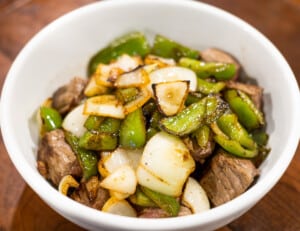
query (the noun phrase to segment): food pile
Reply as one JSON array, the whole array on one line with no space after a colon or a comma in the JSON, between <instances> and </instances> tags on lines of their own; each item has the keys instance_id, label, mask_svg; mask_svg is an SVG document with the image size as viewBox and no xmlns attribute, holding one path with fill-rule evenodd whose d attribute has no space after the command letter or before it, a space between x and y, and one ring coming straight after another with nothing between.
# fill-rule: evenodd
<instances>
[{"instance_id":1,"label":"food pile","mask_svg":"<svg viewBox=\"0 0 300 231\"><path fill-rule=\"evenodd\" d=\"M92 57L88 67L88 78L74 77L70 82L56 90L38 109L38 118L41 136L38 149L37 166L40 173L63 194L83 204L102 211L127 216L149 218L158 218L180 216L201 212L230 201L247 190L254 182L259 173L257 168L269 152L266 146L268 138L265 129L266 124L262 110L262 99L263 89L255 84L250 84L241 79L242 67L231 55L220 49L211 48L201 51L189 48L161 35L156 35L152 47L142 32L133 32L116 39Z\"/></svg>"}]
</instances>

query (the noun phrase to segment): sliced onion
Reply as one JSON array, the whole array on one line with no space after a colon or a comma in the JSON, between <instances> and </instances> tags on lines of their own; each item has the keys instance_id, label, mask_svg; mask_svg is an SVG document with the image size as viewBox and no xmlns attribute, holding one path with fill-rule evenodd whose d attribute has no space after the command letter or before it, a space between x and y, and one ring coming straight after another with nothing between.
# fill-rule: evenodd
<instances>
[{"instance_id":1,"label":"sliced onion","mask_svg":"<svg viewBox=\"0 0 300 231\"><path fill-rule=\"evenodd\" d=\"M193 213L200 213L202 212L210 209L210 204L209 200L205 191L201 186L194 178L190 177L188 179L183 193L182 200L183 205L187 206L191 209Z\"/></svg>"},{"instance_id":2,"label":"sliced onion","mask_svg":"<svg viewBox=\"0 0 300 231\"><path fill-rule=\"evenodd\" d=\"M144 61L146 65L155 64L157 64L158 67L161 68L169 66L175 66L176 64L175 60L174 59L159 57L161 56L150 55L148 55L146 56Z\"/></svg>"},{"instance_id":3,"label":"sliced onion","mask_svg":"<svg viewBox=\"0 0 300 231\"><path fill-rule=\"evenodd\" d=\"M122 103L113 95L101 95L99 96L95 96L90 98L85 101L84 108L84 114L87 115L106 116L115 118L119 118L121 119L125 117L124 110Z\"/></svg>"},{"instance_id":4,"label":"sliced onion","mask_svg":"<svg viewBox=\"0 0 300 231\"><path fill-rule=\"evenodd\" d=\"M182 191L183 186L189 175L195 168L195 163L187 148L180 138L163 132L159 132L152 137L145 146L141 160L137 170L138 183L153 190L172 196L180 196Z\"/></svg>"},{"instance_id":5,"label":"sliced onion","mask_svg":"<svg viewBox=\"0 0 300 231\"><path fill-rule=\"evenodd\" d=\"M181 111L184 106L185 98L186 100L189 90L189 81L171 81L173 82L157 83L152 85L153 90L155 99L156 99L157 104L160 111L167 116L171 116L176 114L180 111Z\"/></svg>"},{"instance_id":6,"label":"sliced onion","mask_svg":"<svg viewBox=\"0 0 300 231\"><path fill-rule=\"evenodd\" d=\"M113 197L111 197L111 198L107 200L102 209L103 212L105 212L123 216L136 217L137 215L137 214L133 207L125 200L118 200L117 198Z\"/></svg>"},{"instance_id":7,"label":"sliced onion","mask_svg":"<svg viewBox=\"0 0 300 231\"><path fill-rule=\"evenodd\" d=\"M123 165L110 174L105 178L101 181L100 186L109 190L115 191L116 192L130 194L130 195L134 193L136 189L137 183L136 175L134 170L133 169L133 168L128 165Z\"/></svg>"},{"instance_id":8,"label":"sliced onion","mask_svg":"<svg viewBox=\"0 0 300 231\"><path fill-rule=\"evenodd\" d=\"M187 68L174 66L175 67L171 66L172 67L167 67L159 69L150 73L149 78L150 76L150 84L148 84L148 88L152 93L152 84L157 83L174 81L179 80L183 81L184 80L190 81L189 90L192 91L196 91L197 85L197 77L195 73L191 70Z\"/></svg>"},{"instance_id":9,"label":"sliced onion","mask_svg":"<svg viewBox=\"0 0 300 231\"><path fill-rule=\"evenodd\" d=\"M96 82L95 75L93 75L89 80L89 81L84 91L84 93L87 97L91 97L97 95L106 94L108 92L108 88L102 85L98 85Z\"/></svg>"},{"instance_id":10,"label":"sliced onion","mask_svg":"<svg viewBox=\"0 0 300 231\"><path fill-rule=\"evenodd\" d=\"M127 193L122 193L110 190L109 192L112 198L113 197L114 197L118 199L118 200L122 200L127 198L131 195Z\"/></svg>"},{"instance_id":11,"label":"sliced onion","mask_svg":"<svg viewBox=\"0 0 300 231\"><path fill-rule=\"evenodd\" d=\"M120 88L133 87L139 87L147 85L150 82L148 74L142 67L129 72L126 72L126 73L119 75L114 84L115 86Z\"/></svg>"},{"instance_id":12,"label":"sliced onion","mask_svg":"<svg viewBox=\"0 0 300 231\"><path fill-rule=\"evenodd\" d=\"M86 129L84 126L84 124L88 116L84 114L83 115L84 105L85 104L81 104L68 113L64 119L62 125L63 128L78 137L82 136L86 131Z\"/></svg>"},{"instance_id":13,"label":"sliced onion","mask_svg":"<svg viewBox=\"0 0 300 231\"><path fill-rule=\"evenodd\" d=\"M133 100L124 105L124 113L126 114L130 114L128 113L132 112L141 107L151 98L151 92L145 87L141 88L140 87L140 91L137 97Z\"/></svg>"},{"instance_id":14,"label":"sliced onion","mask_svg":"<svg viewBox=\"0 0 300 231\"><path fill-rule=\"evenodd\" d=\"M139 66L143 64L143 63L142 59L138 56L129 56L128 54L124 54L120 56L119 56L116 61L111 63L110 66L112 67L116 67L121 69L125 72L127 72L133 70Z\"/></svg>"},{"instance_id":15,"label":"sliced onion","mask_svg":"<svg viewBox=\"0 0 300 231\"><path fill-rule=\"evenodd\" d=\"M67 195L68 191L70 187L77 188L79 187L79 183L74 179L72 175L67 175L63 177L60 182L58 188L59 192L65 195Z\"/></svg>"},{"instance_id":16,"label":"sliced onion","mask_svg":"<svg viewBox=\"0 0 300 231\"><path fill-rule=\"evenodd\" d=\"M103 164L105 169L110 173L114 172L114 171L122 166L130 163L130 161L127 155L126 150L121 148L118 148L112 152L106 159L105 157Z\"/></svg>"}]
</instances>

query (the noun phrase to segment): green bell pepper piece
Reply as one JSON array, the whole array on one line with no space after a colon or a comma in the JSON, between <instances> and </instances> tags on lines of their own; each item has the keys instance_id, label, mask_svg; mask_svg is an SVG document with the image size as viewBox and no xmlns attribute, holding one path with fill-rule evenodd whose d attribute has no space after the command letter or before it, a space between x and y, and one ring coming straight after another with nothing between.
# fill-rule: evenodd
<instances>
[{"instance_id":1,"label":"green bell pepper piece","mask_svg":"<svg viewBox=\"0 0 300 231\"><path fill-rule=\"evenodd\" d=\"M118 38L111 43L105 48L101 50L93 56L89 62L88 67L88 75L91 76L95 71L99 63L103 63L106 64L110 62L112 60L123 54L134 55L138 55L143 57L149 53L150 51L150 47L146 38L141 32L133 32L126 34Z\"/></svg>"},{"instance_id":2,"label":"green bell pepper piece","mask_svg":"<svg viewBox=\"0 0 300 231\"><path fill-rule=\"evenodd\" d=\"M250 150L245 148L240 145L240 143L235 140L231 140L225 137L220 135L216 135L215 137L214 135L214 140L224 149L230 153L240 157L247 158L251 158L255 157L258 153L257 149Z\"/></svg>"},{"instance_id":3,"label":"green bell pepper piece","mask_svg":"<svg viewBox=\"0 0 300 231\"><path fill-rule=\"evenodd\" d=\"M93 115L89 115L84 124L84 127L91 131L92 130L98 130L105 117L97 116Z\"/></svg>"},{"instance_id":4,"label":"green bell pepper piece","mask_svg":"<svg viewBox=\"0 0 300 231\"><path fill-rule=\"evenodd\" d=\"M179 60L179 65L185 67L186 67L192 70L196 73L199 78L207 78L212 76L216 78L218 80L231 80L236 74L236 67L234 64L230 63L210 62L205 62L198 60L184 57Z\"/></svg>"},{"instance_id":5,"label":"green bell pepper piece","mask_svg":"<svg viewBox=\"0 0 300 231\"><path fill-rule=\"evenodd\" d=\"M139 92L139 90L137 88L133 87L129 88L118 88L115 93L116 97L123 103L127 103L133 100L138 96Z\"/></svg>"},{"instance_id":6,"label":"green bell pepper piece","mask_svg":"<svg viewBox=\"0 0 300 231\"><path fill-rule=\"evenodd\" d=\"M140 188L141 187L137 187L136 190L135 194L129 197L130 202L136 205L144 207L157 207L156 203L151 200Z\"/></svg>"},{"instance_id":7,"label":"green bell pepper piece","mask_svg":"<svg viewBox=\"0 0 300 231\"><path fill-rule=\"evenodd\" d=\"M228 104L219 97L220 96L214 95L209 95L205 98L207 98L206 105L206 119L205 117L206 124L210 124L215 121L222 115L223 115L225 111L229 109Z\"/></svg>"},{"instance_id":8,"label":"green bell pepper piece","mask_svg":"<svg viewBox=\"0 0 300 231\"><path fill-rule=\"evenodd\" d=\"M210 128L206 125L203 125L194 132L193 135L196 139L197 143L198 143L199 147L204 148L208 146L206 145L210 142L211 136L211 132Z\"/></svg>"},{"instance_id":9,"label":"green bell pepper piece","mask_svg":"<svg viewBox=\"0 0 300 231\"><path fill-rule=\"evenodd\" d=\"M176 60L176 61L180 59L182 57L188 57L197 59L199 56L199 51L189 48L178 43L172 40L161 35L156 35L151 53L155 55L160 56L166 58L172 58Z\"/></svg>"},{"instance_id":10,"label":"green bell pepper piece","mask_svg":"<svg viewBox=\"0 0 300 231\"><path fill-rule=\"evenodd\" d=\"M79 142L79 147L89 150L102 151L114 150L117 146L118 142L117 135L112 133L101 132L97 131L87 131L80 137Z\"/></svg>"},{"instance_id":11,"label":"green bell pepper piece","mask_svg":"<svg viewBox=\"0 0 300 231\"><path fill-rule=\"evenodd\" d=\"M146 196L147 196L153 201L162 209L167 212L170 216L174 216L174 217L178 215L180 209L180 205L178 201L174 197L157 192L150 189L146 187L142 186L141 185L141 189Z\"/></svg>"},{"instance_id":12,"label":"green bell pepper piece","mask_svg":"<svg viewBox=\"0 0 300 231\"><path fill-rule=\"evenodd\" d=\"M207 95L210 94L214 94L218 93L225 88L226 85L225 82L220 82L222 81L216 82L209 82L205 80L198 78L197 79L197 90L202 93Z\"/></svg>"},{"instance_id":13,"label":"green bell pepper piece","mask_svg":"<svg viewBox=\"0 0 300 231\"><path fill-rule=\"evenodd\" d=\"M256 143L260 146L265 146L267 144L269 136L268 135L265 131L261 130L256 130L251 133L251 136Z\"/></svg>"},{"instance_id":14,"label":"green bell pepper piece","mask_svg":"<svg viewBox=\"0 0 300 231\"><path fill-rule=\"evenodd\" d=\"M40 115L42 119L44 128L47 131L51 131L61 127L62 123L62 119L61 116L58 111L53 108L49 107L45 107L43 106L41 107L40 108Z\"/></svg>"},{"instance_id":15,"label":"green bell pepper piece","mask_svg":"<svg viewBox=\"0 0 300 231\"><path fill-rule=\"evenodd\" d=\"M230 107L234 113L238 116L238 118L242 125L246 127L249 130L251 130L259 127L264 124L264 118L262 112L259 111L254 104L250 98L243 92L238 90L232 90L234 89L230 90L227 90L224 94L225 100L229 103Z\"/></svg>"},{"instance_id":16,"label":"green bell pepper piece","mask_svg":"<svg viewBox=\"0 0 300 231\"><path fill-rule=\"evenodd\" d=\"M189 106L185 108L176 115L162 118L159 123L160 124L160 128L171 134L179 136L183 136L193 132L194 131L204 124L204 122L206 114L206 104L207 98L204 98L199 101L190 105Z\"/></svg>"},{"instance_id":17,"label":"green bell pepper piece","mask_svg":"<svg viewBox=\"0 0 300 231\"><path fill-rule=\"evenodd\" d=\"M118 135L121 122L121 120L115 118L107 117L106 117L100 125L98 130L96 131L103 133L109 133L113 134Z\"/></svg>"},{"instance_id":18,"label":"green bell pepper piece","mask_svg":"<svg viewBox=\"0 0 300 231\"><path fill-rule=\"evenodd\" d=\"M79 140L76 136L69 132L65 131L65 136L66 140L71 147L75 154L76 154L83 172L83 177L86 181L87 180L92 176L97 175L98 171L97 167L98 161L98 156L92 151L79 147Z\"/></svg>"},{"instance_id":19,"label":"green bell pepper piece","mask_svg":"<svg viewBox=\"0 0 300 231\"><path fill-rule=\"evenodd\" d=\"M236 115L231 113L226 113L228 114L224 114L217 120L217 124L220 129L232 140L234 140L241 144L245 148L253 150L257 149L257 145L250 136L246 130L246 129L241 126Z\"/></svg>"},{"instance_id":20,"label":"green bell pepper piece","mask_svg":"<svg viewBox=\"0 0 300 231\"><path fill-rule=\"evenodd\" d=\"M197 102L203 98L203 94L198 92L189 92L189 93L185 101L185 106L189 106L190 105Z\"/></svg>"},{"instance_id":21,"label":"green bell pepper piece","mask_svg":"<svg viewBox=\"0 0 300 231\"><path fill-rule=\"evenodd\" d=\"M143 147L146 141L146 128L145 121L142 110L143 109L139 108L134 111L128 114L122 122L121 122L119 134L120 142L120 146L124 147L125 148L138 148Z\"/></svg>"}]
</instances>

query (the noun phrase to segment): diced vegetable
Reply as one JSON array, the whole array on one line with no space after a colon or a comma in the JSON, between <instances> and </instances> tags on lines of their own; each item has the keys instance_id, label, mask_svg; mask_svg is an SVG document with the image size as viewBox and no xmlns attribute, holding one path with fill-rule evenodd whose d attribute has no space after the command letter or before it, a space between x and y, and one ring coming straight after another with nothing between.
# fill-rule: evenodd
<instances>
[{"instance_id":1,"label":"diced vegetable","mask_svg":"<svg viewBox=\"0 0 300 231\"><path fill-rule=\"evenodd\" d=\"M184 103L189 91L189 81L172 81L174 82L157 83L152 85L155 99L156 99L157 104L160 111L167 116L171 116L176 114L180 111L181 111L184 106Z\"/></svg>"},{"instance_id":2,"label":"diced vegetable","mask_svg":"<svg viewBox=\"0 0 300 231\"><path fill-rule=\"evenodd\" d=\"M53 108L49 107L45 107L43 106L41 107L40 108L40 115L42 119L43 125L46 131L50 131L61 127L62 121L61 115L60 115L58 111Z\"/></svg>"},{"instance_id":3,"label":"diced vegetable","mask_svg":"<svg viewBox=\"0 0 300 231\"><path fill-rule=\"evenodd\" d=\"M212 76L216 78L218 80L229 80L233 78L236 74L236 67L234 64L230 63L210 62L205 62L198 60L193 59L184 57L179 60L179 65L190 69L196 72L197 76L200 78L206 78Z\"/></svg>"},{"instance_id":4,"label":"diced vegetable","mask_svg":"<svg viewBox=\"0 0 300 231\"><path fill-rule=\"evenodd\" d=\"M150 189L146 187L142 186L141 185L141 189L146 196L147 196L156 204L162 209L167 212L170 216L177 216L179 212L180 208L180 205L178 201L174 197L157 192Z\"/></svg>"},{"instance_id":5,"label":"diced vegetable","mask_svg":"<svg viewBox=\"0 0 300 231\"><path fill-rule=\"evenodd\" d=\"M151 53L155 55L167 58L171 58L177 60L178 60L182 57L197 58L199 57L199 52L196 50L189 48L178 43L172 40L161 35L156 35L152 49Z\"/></svg>"},{"instance_id":6,"label":"diced vegetable","mask_svg":"<svg viewBox=\"0 0 300 231\"><path fill-rule=\"evenodd\" d=\"M85 105L81 104L68 113L65 117L62 123L62 126L65 130L70 132L78 137L82 136L86 131L87 130L85 126L84 125L88 117L88 116L83 114L83 110L84 106Z\"/></svg>"},{"instance_id":7,"label":"diced vegetable","mask_svg":"<svg viewBox=\"0 0 300 231\"><path fill-rule=\"evenodd\" d=\"M193 213L200 213L210 209L210 203L205 191L201 186L194 178L190 177L189 177L185 186L185 188L182 197L182 203L186 206L191 209Z\"/></svg>"},{"instance_id":8,"label":"diced vegetable","mask_svg":"<svg viewBox=\"0 0 300 231\"><path fill-rule=\"evenodd\" d=\"M148 74L142 67L139 68L134 70L130 72L126 72L126 73L119 75L114 84L114 86L120 88L135 87L139 87L144 86L150 82Z\"/></svg>"},{"instance_id":9,"label":"diced vegetable","mask_svg":"<svg viewBox=\"0 0 300 231\"><path fill-rule=\"evenodd\" d=\"M137 187L136 190L135 194L129 197L131 203L132 203L139 206L146 207L157 207L157 204L153 201L147 196L146 195L140 188L141 187Z\"/></svg>"},{"instance_id":10,"label":"diced vegetable","mask_svg":"<svg viewBox=\"0 0 300 231\"><path fill-rule=\"evenodd\" d=\"M223 114L217 121L217 123L220 129L229 137L234 140L238 141L244 147L252 150L257 148L256 144L247 132L240 124L238 121L237 117L235 114L227 113L228 114Z\"/></svg>"},{"instance_id":11,"label":"diced vegetable","mask_svg":"<svg viewBox=\"0 0 300 231\"><path fill-rule=\"evenodd\" d=\"M119 132L119 129L121 121L121 120L115 118L107 117L106 117L100 125L98 129L96 129L100 132L105 133L109 133L116 134L116 136Z\"/></svg>"},{"instance_id":12,"label":"diced vegetable","mask_svg":"<svg viewBox=\"0 0 300 231\"><path fill-rule=\"evenodd\" d=\"M127 103L134 100L138 97L139 93L139 92L138 88L134 87L131 87L127 88L118 88L115 93L116 97L123 103Z\"/></svg>"},{"instance_id":13,"label":"diced vegetable","mask_svg":"<svg viewBox=\"0 0 300 231\"><path fill-rule=\"evenodd\" d=\"M225 83L220 81L218 82L209 82L205 80L198 78L197 79L197 90L202 93L207 95L209 94L218 93L225 88L226 84Z\"/></svg>"},{"instance_id":14,"label":"diced vegetable","mask_svg":"<svg viewBox=\"0 0 300 231\"><path fill-rule=\"evenodd\" d=\"M149 78L150 76L150 84L148 85L148 89L152 91L152 84L165 82L178 81L188 81L190 82L189 86L189 90L192 91L196 91L197 87L197 77L195 73L189 69L182 67L175 66L173 67L167 67L159 69L150 73Z\"/></svg>"},{"instance_id":15,"label":"diced vegetable","mask_svg":"<svg viewBox=\"0 0 300 231\"><path fill-rule=\"evenodd\" d=\"M90 115L86 120L84 124L84 127L89 130L98 130L98 129L105 118L105 117Z\"/></svg>"},{"instance_id":16,"label":"diced vegetable","mask_svg":"<svg viewBox=\"0 0 300 231\"><path fill-rule=\"evenodd\" d=\"M138 32L132 32L116 39L105 48L101 50L92 57L89 63L88 68L88 75L92 75L95 71L99 63L108 63L112 60L123 54L144 56L149 53L150 49L149 45L145 37L142 33Z\"/></svg>"},{"instance_id":17,"label":"diced vegetable","mask_svg":"<svg viewBox=\"0 0 300 231\"><path fill-rule=\"evenodd\" d=\"M117 192L121 193L130 194L128 195L134 194L135 190L136 190L137 182L136 175L134 169L128 165L122 165L122 166L118 168L102 180L100 184L101 187Z\"/></svg>"},{"instance_id":18,"label":"diced vegetable","mask_svg":"<svg viewBox=\"0 0 300 231\"><path fill-rule=\"evenodd\" d=\"M87 150L80 147L79 146L79 140L76 136L69 132L65 132L65 134L66 140L73 150L77 156L81 167L82 167L83 173L83 178L87 180L88 179L92 176L97 175L97 166L98 158L96 154L92 151Z\"/></svg>"},{"instance_id":19,"label":"diced vegetable","mask_svg":"<svg viewBox=\"0 0 300 231\"><path fill-rule=\"evenodd\" d=\"M143 87L139 89L139 92L135 99L129 102L124 105L124 113L127 114L128 114L142 107L151 97L151 93L147 88Z\"/></svg>"},{"instance_id":20,"label":"diced vegetable","mask_svg":"<svg viewBox=\"0 0 300 231\"><path fill-rule=\"evenodd\" d=\"M102 209L103 212L105 212L123 216L136 217L137 215L137 214L133 207L125 200L118 200L117 198L113 197L112 197L108 200L107 200Z\"/></svg>"},{"instance_id":21,"label":"diced vegetable","mask_svg":"<svg viewBox=\"0 0 300 231\"><path fill-rule=\"evenodd\" d=\"M204 98L197 102L196 102L185 108L176 115L171 117L166 117L161 120L160 121L160 126L161 128L169 133L179 136L183 136L188 134L194 131L200 127L205 119L206 113L206 104L207 98Z\"/></svg>"},{"instance_id":22,"label":"diced vegetable","mask_svg":"<svg viewBox=\"0 0 300 231\"><path fill-rule=\"evenodd\" d=\"M99 96L95 96L90 98L85 101L84 112L85 115L106 116L115 118L119 118L121 119L125 117L124 109L122 103L113 95L103 95Z\"/></svg>"},{"instance_id":23,"label":"diced vegetable","mask_svg":"<svg viewBox=\"0 0 300 231\"><path fill-rule=\"evenodd\" d=\"M113 66L100 63L97 68L93 76L94 79L95 77L95 81L97 85L107 87L113 87L114 85L114 83L118 77L120 75L125 72L121 69Z\"/></svg>"},{"instance_id":24,"label":"diced vegetable","mask_svg":"<svg viewBox=\"0 0 300 231\"><path fill-rule=\"evenodd\" d=\"M230 106L230 107L233 111L237 115L240 122L248 129L254 129L259 127L264 124L264 119L262 114L256 107L249 97L244 93L242 91L236 90L229 90L224 93L225 98L228 102Z\"/></svg>"},{"instance_id":25,"label":"diced vegetable","mask_svg":"<svg viewBox=\"0 0 300 231\"><path fill-rule=\"evenodd\" d=\"M146 65L156 64L158 68L161 68L169 66L175 66L176 64L175 60L171 58L165 58L158 56L152 55L148 55L146 56L144 61Z\"/></svg>"},{"instance_id":26,"label":"diced vegetable","mask_svg":"<svg viewBox=\"0 0 300 231\"><path fill-rule=\"evenodd\" d=\"M116 134L104 132L94 131L87 131L80 137L79 142L79 146L82 148L89 150L99 151L108 150L112 150L116 148L117 146L117 138Z\"/></svg>"},{"instance_id":27,"label":"diced vegetable","mask_svg":"<svg viewBox=\"0 0 300 231\"><path fill-rule=\"evenodd\" d=\"M68 193L69 188L77 188L79 187L79 183L74 179L72 175L67 175L63 177L60 182L58 188L59 192L63 194L63 195L67 195Z\"/></svg>"},{"instance_id":28,"label":"diced vegetable","mask_svg":"<svg viewBox=\"0 0 300 231\"><path fill-rule=\"evenodd\" d=\"M120 128L120 146L126 148L138 148L143 147L146 141L146 133L145 120L141 108L138 109L128 114L122 122Z\"/></svg>"},{"instance_id":29,"label":"diced vegetable","mask_svg":"<svg viewBox=\"0 0 300 231\"><path fill-rule=\"evenodd\" d=\"M145 147L137 172L138 183L155 191L172 196L180 196L184 184L190 173L194 171L195 167L195 163L189 152L189 151L181 139L175 136L163 132L159 132L148 141Z\"/></svg>"},{"instance_id":30,"label":"diced vegetable","mask_svg":"<svg viewBox=\"0 0 300 231\"><path fill-rule=\"evenodd\" d=\"M96 83L96 77L94 74L89 80L89 81L84 91L84 93L87 97L91 97L97 95L105 94L109 93L109 88L103 85L100 85Z\"/></svg>"}]
</instances>

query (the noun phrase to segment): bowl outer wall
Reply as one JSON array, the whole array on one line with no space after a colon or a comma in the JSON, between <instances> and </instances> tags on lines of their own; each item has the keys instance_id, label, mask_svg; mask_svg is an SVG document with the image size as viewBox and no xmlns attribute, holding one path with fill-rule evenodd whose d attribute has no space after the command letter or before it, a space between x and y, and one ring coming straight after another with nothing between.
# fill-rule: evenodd
<instances>
[{"instance_id":1,"label":"bowl outer wall","mask_svg":"<svg viewBox=\"0 0 300 231\"><path fill-rule=\"evenodd\" d=\"M2 93L1 116L1 128L5 144L11 159L22 176L25 180L41 198L62 215L80 225L89 229L94 229L105 226L119 229L124 228L131 230L146 230L155 229L159 230L192 228L197 226L203 230L210 230L221 226L235 219L252 206L267 193L278 180L286 169L292 158L299 140L300 125L298 120L300 116L299 109L299 90L294 76L290 68L280 53L263 35L243 21L223 11L205 4L189 1L129 0L131 1L108 1L92 4L75 11L53 22L34 37L23 49L14 62L6 78ZM265 107L272 150L269 157L260 168L262 174L256 185L241 196L228 203L200 215L194 215L186 217L157 220L141 219L140 220L124 217L118 217L118 223L114 215L102 213L81 205L61 195L46 182L39 174L36 169L36 148L37 136L36 131L32 130L32 116L38 105L53 92L56 88L69 80L72 76L85 74L86 63L93 53L121 34L135 29L144 31L150 39L154 34L160 33L195 48L201 49L205 47L215 46L227 50L238 58L248 74L257 78L259 84L265 88ZM82 41L89 41L83 45Z\"/></svg>"}]
</instances>

